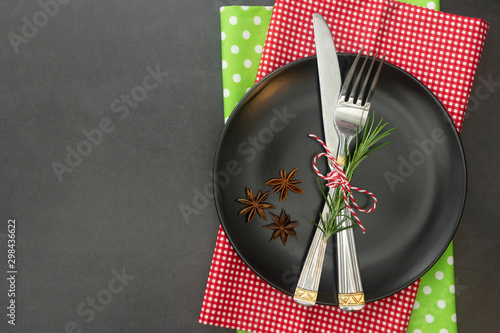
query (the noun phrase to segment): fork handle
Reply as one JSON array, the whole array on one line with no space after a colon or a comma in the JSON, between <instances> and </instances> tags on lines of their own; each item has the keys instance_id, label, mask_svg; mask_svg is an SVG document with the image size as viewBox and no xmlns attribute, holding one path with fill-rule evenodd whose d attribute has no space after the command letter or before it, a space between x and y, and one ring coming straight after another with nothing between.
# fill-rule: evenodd
<instances>
[{"instance_id":1,"label":"fork handle","mask_svg":"<svg viewBox=\"0 0 500 333\"><path fill-rule=\"evenodd\" d=\"M354 311L361 310L365 305L365 299L361 279L353 229L352 228L336 233L337 247L338 284L338 299L340 309L347 311ZM344 222L344 226L349 226L353 223L347 218ZM350 214L348 210L344 210L344 214Z\"/></svg>"},{"instance_id":2,"label":"fork handle","mask_svg":"<svg viewBox=\"0 0 500 333\"><path fill-rule=\"evenodd\" d=\"M340 309L347 311L354 311L361 310L365 305L365 299L362 284L353 229L352 228L336 233L337 247L338 289L338 299ZM345 155L340 153L337 159L340 166L343 168L345 163ZM345 219L342 226L349 227L352 223L350 219ZM345 148L341 140L339 152L343 152ZM345 209L342 215L350 216L349 210ZM349 138L347 144L351 143Z\"/></svg>"}]
</instances>

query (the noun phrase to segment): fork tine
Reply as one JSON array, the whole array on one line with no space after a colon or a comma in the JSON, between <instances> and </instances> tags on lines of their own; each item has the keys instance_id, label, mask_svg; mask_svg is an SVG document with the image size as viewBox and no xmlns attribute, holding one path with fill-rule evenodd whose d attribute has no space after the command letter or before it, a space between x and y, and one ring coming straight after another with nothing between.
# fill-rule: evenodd
<instances>
[{"instance_id":1,"label":"fork tine","mask_svg":"<svg viewBox=\"0 0 500 333\"><path fill-rule=\"evenodd\" d=\"M342 87L341 92L341 97L345 99L348 90L356 68L363 51L363 47L358 53L347 75Z\"/></svg>"},{"instance_id":2,"label":"fork tine","mask_svg":"<svg viewBox=\"0 0 500 333\"><path fill-rule=\"evenodd\" d=\"M366 104L366 100L368 92L367 90L368 82L370 78L376 59L378 52L375 52L375 53L372 58L370 66L366 73L364 81L359 93L359 97L358 98L362 105L364 100ZM371 53L371 52L372 51L368 52Z\"/></svg>"},{"instance_id":3,"label":"fork tine","mask_svg":"<svg viewBox=\"0 0 500 333\"><path fill-rule=\"evenodd\" d=\"M360 95L359 84L362 76L370 54L371 50L370 50L365 57L365 58L361 67L359 70L352 88L350 94L349 100L353 100L353 103L357 103L357 101Z\"/></svg>"},{"instance_id":4,"label":"fork tine","mask_svg":"<svg viewBox=\"0 0 500 333\"><path fill-rule=\"evenodd\" d=\"M385 59L385 55L384 54L379 65L376 73L371 84L370 89L368 93L366 98L365 105L369 105L372 96L378 81L382 67L384 63Z\"/></svg>"}]
</instances>

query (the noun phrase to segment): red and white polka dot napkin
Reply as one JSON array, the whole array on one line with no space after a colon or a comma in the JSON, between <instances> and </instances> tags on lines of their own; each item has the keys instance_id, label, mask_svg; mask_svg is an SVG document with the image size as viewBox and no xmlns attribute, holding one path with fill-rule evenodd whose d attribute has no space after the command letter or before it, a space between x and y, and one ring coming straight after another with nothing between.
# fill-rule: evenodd
<instances>
[{"instance_id":1,"label":"red and white polka dot napkin","mask_svg":"<svg viewBox=\"0 0 500 333\"><path fill-rule=\"evenodd\" d=\"M450 114L458 130L461 130L464 116L475 73L482 50L488 26L483 20L458 16L395 1L383 0L358 1L354 0L332 1L288 1L278 0L276 2L258 74L257 81L281 66L294 60L315 54L314 36L311 15L316 12L321 13L329 23L338 52L357 53L362 47L375 50L385 55L387 61L404 69L419 79L438 97Z\"/></svg>"},{"instance_id":2,"label":"red and white polka dot napkin","mask_svg":"<svg viewBox=\"0 0 500 333\"><path fill-rule=\"evenodd\" d=\"M320 305L312 307L301 306L294 302L293 298L275 289L256 276L242 261L233 249L221 228L219 233L199 319L201 323L237 329L249 332L259 333L276 332L282 333L331 332L405 332L409 321L412 307L417 293L419 282L392 296L379 301L367 304L363 310L356 312L344 312L337 307Z\"/></svg>"},{"instance_id":3,"label":"red and white polka dot napkin","mask_svg":"<svg viewBox=\"0 0 500 333\"><path fill-rule=\"evenodd\" d=\"M312 14L318 12L324 16L332 29L338 52L357 53L361 47L376 50L386 55L386 60L410 72L430 88L446 107L460 132L477 65L488 27L484 21L439 12L390 0L374 0L366 1L348 0L330 1L308 0L304 1L276 0L257 79L259 80L274 70L288 63L315 53ZM295 303L292 298L271 287L253 273L235 253L221 228L220 229L199 319L201 323L256 332L406 332L419 282L392 296L369 304L362 310L351 314L332 306L303 307Z\"/></svg>"}]
</instances>

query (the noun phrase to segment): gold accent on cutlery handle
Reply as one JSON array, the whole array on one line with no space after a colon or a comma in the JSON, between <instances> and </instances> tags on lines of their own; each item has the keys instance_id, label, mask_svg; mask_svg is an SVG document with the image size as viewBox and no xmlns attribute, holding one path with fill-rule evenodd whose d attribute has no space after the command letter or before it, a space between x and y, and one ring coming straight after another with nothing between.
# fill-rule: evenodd
<instances>
[{"instance_id":1,"label":"gold accent on cutlery handle","mask_svg":"<svg viewBox=\"0 0 500 333\"><path fill-rule=\"evenodd\" d=\"M318 293L317 291L313 291L300 288L297 287L295 291L294 298L294 300L298 301L302 301L306 303L312 303L309 305L314 305L316 302ZM307 305L302 303L301 303L303 305Z\"/></svg>"},{"instance_id":2,"label":"gold accent on cutlery handle","mask_svg":"<svg viewBox=\"0 0 500 333\"><path fill-rule=\"evenodd\" d=\"M343 294L338 294L339 306L342 310L349 311L356 311L362 309L365 305L365 301L364 292L357 292L359 293Z\"/></svg>"},{"instance_id":3,"label":"gold accent on cutlery handle","mask_svg":"<svg viewBox=\"0 0 500 333\"><path fill-rule=\"evenodd\" d=\"M345 156L341 155L340 154L337 158L337 161L340 166L344 166L345 164Z\"/></svg>"}]
</instances>

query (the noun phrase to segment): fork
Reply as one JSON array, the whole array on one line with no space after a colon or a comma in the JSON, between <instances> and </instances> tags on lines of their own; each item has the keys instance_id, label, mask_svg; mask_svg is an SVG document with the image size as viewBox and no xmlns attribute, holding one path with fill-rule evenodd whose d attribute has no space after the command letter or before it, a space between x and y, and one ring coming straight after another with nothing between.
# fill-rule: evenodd
<instances>
[{"instance_id":1,"label":"fork","mask_svg":"<svg viewBox=\"0 0 500 333\"><path fill-rule=\"evenodd\" d=\"M363 49L361 49L351 67L340 91L335 120L335 125L339 134L339 148L338 163L343 167L345 163L345 147L349 145L353 137L364 128L370 107L371 98L377 82L384 59L383 57L373 78L368 92L366 90L376 59L376 53L373 57L367 73L363 73L369 57L370 51L364 61L360 70L356 71ZM364 308L364 295L360 277L356 251L352 228L337 233L338 249L337 253L339 289L339 305L341 309L348 311L358 310ZM294 295L294 299L297 303L308 306L313 306L316 302L326 246L321 229L317 228L300 276ZM327 208L322 211L323 220L328 216L329 212ZM363 86L358 86L364 74ZM351 221L346 219L344 226ZM348 211L342 214L350 214ZM333 193L331 188L329 193Z\"/></svg>"},{"instance_id":2,"label":"fork","mask_svg":"<svg viewBox=\"0 0 500 333\"><path fill-rule=\"evenodd\" d=\"M339 99L335 114L335 126L339 135L339 149L338 162L342 167L345 163L345 146L349 147L351 140L365 127L371 103L371 98L375 89L385 57L383 56L370 85L367 91L369 81L376 61L377 53L373 55L370 66L365 73L365 67L370 57L368 56L373 52L369 50L355 78L354 77L357 67L363 51L363 49L361 49L350 69L340 92ZM360 82L364 75L364 81L361 87ZM354 78L354 82L351 87L352 78Z\"/></svg>"},{"instance_id":3,"label":"fork","mask_svg":"<svg viewBox=\"0 0 500 333\"><path fill-rule=\"evenodd\" d=\"M385 57L383 56L373 77L370 86L367 86L376 62L377 52L372 56L368 70L364 71L372 51L368 52L357 74L355 74L363 49L361 49L354 62L341 89L339 100L335 115L335 126L339 135L339 147L337 161L343 170L346 160L345 149L365 126L371 105L371 98L375 89ZM339 307L346 311L354 311L362 309L365 305L365 299L361 279L353 229L349 228L336 234L337 244L338 288L338 295ZM349 227L352 223L350 219L344 219L342 227ZM342 215L349 216L350 212L345 208ZM341 222L342 217L338 217L337 222ZM363 79L363 85L359 84Z\"/></svg>"}]
</instances>

